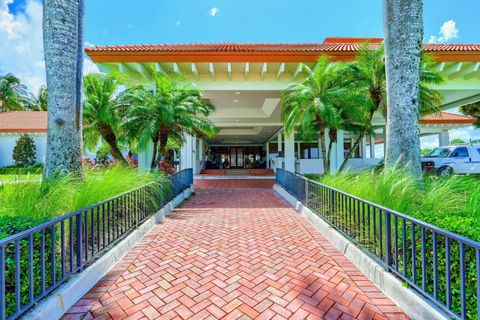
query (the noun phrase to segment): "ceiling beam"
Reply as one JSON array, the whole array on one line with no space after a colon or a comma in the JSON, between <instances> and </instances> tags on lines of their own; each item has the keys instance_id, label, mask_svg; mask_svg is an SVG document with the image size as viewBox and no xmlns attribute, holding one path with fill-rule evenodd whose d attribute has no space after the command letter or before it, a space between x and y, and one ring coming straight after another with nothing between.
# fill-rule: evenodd
<instances>
[{"instance_id":1,"label":"ceiling beam","mask_svg":"<svg viewBox=\"0 0 480 320\"><path fill-rule=\"evenodd\" d=\"M151 74L148 71L143 64L144 63L136 63L135 68L136 66L136 71L142 75L142 77L143 77L148 80L149 79L151 78Z\"/></svg>"},{"instance_id":2,"label":"ceiling beam","mask_svg":"<svg viewBox=\"0 0 480 320\"><path fill-rule=\"evenodd\" d=\"M213 63L209 63L209 72L211 76L213 81L217 80L216 79L216 77L214 65Z\"/></svg>"},{"instance_id":3,"label":"ceiling beam","mask_svg":"<svg viewBox=\"0 0 480 320\"><path fill-rule=\"evenodd\" d=\"M247 62L245 65L245 80L248 80L248 77L250 69L250 64Z\"/></svg>"},{"instance_id":4,"label":"ceiling beam","mask_svg":"<svg viewBox=\"0 0 480 320\"><path fill-rule=\"evenodd\" d=\"M192 74L196 77L194 78L198 81L200 78L199 73L197 67L195 63L192 63L191 67L192 71Z\"/></svg>"},{"instance_id":5,"label":"ceiling beam","mask_svg":"<svg viewBox=\"0 0 480 320\"><path fill-rule=\"evenodd\" d=\"M263 81L266 74L268 70L268 68L267 63L264 63L262 67L261 74L261 80Z\"/></svg>"},{"instance_id":6,"label":"ceiling beam","mask_svg":"<svg viewBox=\"0 0 480 320\"><path fill-rule=\"evenodd\" d=\"M293 75L293 80L295 80L298 76L301 72L302 74L303 68L303 67L301 63L299 63Z\"/></svg>"},{"instance_id":7,"label":"ceiling beam","mask_svg":"<svg viewBox=\"0 0 480 320\"><path fill-rule=\"evenodd\" d=\"M227 63L227 75L229 80L233 79L232 78L232 65L229 61L229 63Z\"/></svg>"},{"instance_id":8,"label":"ceiling beam","mask_svg":"<svg viewBox=\"0 0 480 320\"><path fill-rule=\"evenodd\" d=\"M124 63L116 63L116 66L119 72L123 73L121 74L126 74L127 72L127 71L126 67Z\"/></svg>"},{"instance_id":9,"label":"ceiling beam","mask_svg":"<svg viewBox=\"0 0 480 320\"><path fill-rule=\"evenodd\" d=\"M276 75L276 79L279 80L281 76L285 71L285 63L281 63L277 73Z\"/></svg>"},{"instance_id":10,"label":"ceiling beam","mask_svg":"<svg viewBox=\"0 0 480 320\"><path fill-rule=\"evenodd\" d=\"M155 63L154 66L155 70L157 71L155 72L163 73L164 73L164 72L160 64L161 63Z\"/></svg>"},{"instance_id":11,"label":"ceiling beam","mask_svg":"<svg viewBox=\"0 0 480 320\"><path fill-rule=\"evenodd\" d=\"M460 72L462 68L463 64L463 62L456 62L458 63L453 63L452 65L447 67L442 71L442 75L449 78L450 79L455 78Z\"/></svg>"},{"instance_id":12,"label":"ceiling beam","mask_svg":"<svg viewBox=\"0 0 480 320\"><path fill-rule=\"evenodd\" d=\"M182 71L181 71L179 66L178 63L174 62L176 63L173 63L173 71L177 76L181 76L182 75Z\"/></svg>"},{"instance_id":13,"label":"ceiling beam","mask_svg":"<svg viewBox=\"0 0 480 320\"><path fill-rule=\"evenodd\" d=\"M440 62L442 63L437 64L435 67L436 70L440 72L442 72L445 68L445 62Z\"/></svg>"},{"instance_id":14,"label":"ceiling beam","mask_svg":"<svg viewBox=\"0 0 480 320\"><path fill-rule=\"evenodd\" d=\"M464 77L464 79L468 80L472 78L479 77L480 77L480 74L478 73L480 70L480 62L476 62L469 66L470 67L465 68L466 70Z\"/></svg>"}]
</instances>

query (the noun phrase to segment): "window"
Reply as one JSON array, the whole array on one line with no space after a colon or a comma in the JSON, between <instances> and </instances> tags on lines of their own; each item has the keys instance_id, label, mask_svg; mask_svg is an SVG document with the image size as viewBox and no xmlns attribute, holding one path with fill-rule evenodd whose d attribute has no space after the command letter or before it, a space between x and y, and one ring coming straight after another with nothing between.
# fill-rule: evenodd
<instances>
[{"instance_id":1,"label":"window","mask_svg":"<svg viewBox=\"0 0 480 320\"><path fill-rule=\"evenodd\" d=\"M477 148L477 151L480 155L480 148Z\"/></svg>"},{"instance_id":2,"label":"window","mask_svg":"<svg viewBox=\"0 0 480 320\"><path fill-rule=\"evenodd\" d=\"M468 151L466 147L458 147L453 151L449 157L452 158L465 158L469 157L469 155Z\"/></svg>"},{"instance_id":3,"label":"window","mask_svg":"<svg viewBox=\"0 0 480 320\"><path fill-rule=\"evenodd\" d=\"M443 158L447 157L449 153L454 149L450 147L438 147L440 148L435 148L432 152L427 155L426 156L426 157L433 158Z\"/></svg>"},{"instance_id":4,"label":"window","mask_svg":"<svg viewBox=\"0 0 480 320\"><path fill-rule=\"evenodd\" d=\"M319 159L319 151L318 144L316 143L300 143L300 159Z\"/></svg>"}]
</instances>

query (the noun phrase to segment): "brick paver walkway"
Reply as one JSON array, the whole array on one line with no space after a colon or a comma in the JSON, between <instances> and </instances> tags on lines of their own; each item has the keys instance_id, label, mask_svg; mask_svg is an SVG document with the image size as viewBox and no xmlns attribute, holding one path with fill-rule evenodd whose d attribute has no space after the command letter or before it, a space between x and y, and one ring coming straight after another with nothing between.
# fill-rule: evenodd
<instances>
[{"instance_id":1,"label":"brick paver walkway","mask_svg":"<svg viewBox=\"0 0 480 320\"><path fill-rule=\"evenodd\" d=\"M204 186L161 224L157 226L101 281L65 315L64 319L221 319L406 319L407 317L318 232L271 189L238 189L218 188L219 182L212 182L216 188L209 189Z\"/></svg>"}]
</instances>

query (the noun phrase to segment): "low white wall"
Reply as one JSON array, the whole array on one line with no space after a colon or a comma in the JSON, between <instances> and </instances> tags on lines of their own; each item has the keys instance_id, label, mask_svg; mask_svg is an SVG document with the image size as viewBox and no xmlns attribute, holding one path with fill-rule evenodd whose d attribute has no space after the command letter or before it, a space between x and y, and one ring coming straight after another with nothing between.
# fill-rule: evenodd
<instances>
[{"instance_id":1,"label":"low white wall","mask_svg":"<svg viewBox=\"0 0 480 320\"><path fill-rule=\"evenodd\" d=\"M358 171L373 167L379 163L382 159L376 158L356 158L352 159L349 159L347 165L346 170L351 171Z\"/></svg>"},{"instance_id":2,"label":"low white wall","mask_svg":"<svg viewBox=\"0 0 480 320\"><path fill-rule=\"evenodd\" d=\"M321 174L324 172L323 161L322 159L300 159L295 161L298 164L298 168L296 173L301 174Z\"/></svg>"},{"instance_id":3,"label":"low white wall","mask_svg":"<svg viewBox=\"0 0 480 320\"><path fill-rule=\"evenodd\" d=\"M15 145L21 134L13 133L4 133L0 135L0 167L3 167L13 165L14 161L12 156ZM33 133L29 135L33 138L36 148L36 163L44 163L45 161L47 138L47 133Z\"/></svg>"}]
</instances>

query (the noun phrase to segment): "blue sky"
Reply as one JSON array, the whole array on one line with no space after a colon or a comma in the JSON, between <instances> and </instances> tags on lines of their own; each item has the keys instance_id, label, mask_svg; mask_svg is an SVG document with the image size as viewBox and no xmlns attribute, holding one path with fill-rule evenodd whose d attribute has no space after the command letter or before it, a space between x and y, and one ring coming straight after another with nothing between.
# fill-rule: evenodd
<instances>
[{"instance_id":1,"label":"blue sky","mask_svg":"<svg viewBox=\"0 0 480 320\"><path fill-rule=\"evenodd\" d=\"M150 43L236 42L322 42L325 37L332 36L383 37L382 1L378 0L227 0L172 0L168 1L156 0L86 0L86 32L85 37L87 44L104 45ZM42 8L42 0L0 0L0 75L11 71L18 76L34 91L44 82L44 67L41 28ZM480 43L480 0L424 0L424 18L425 42L431 41L449 43ZM459 135L466 138L480 136L478 132L463 130ZM86 70L96 70L92 62L86 60ZM457 137L455 131L452 136Z\"/></svg>"}]
</instances>

